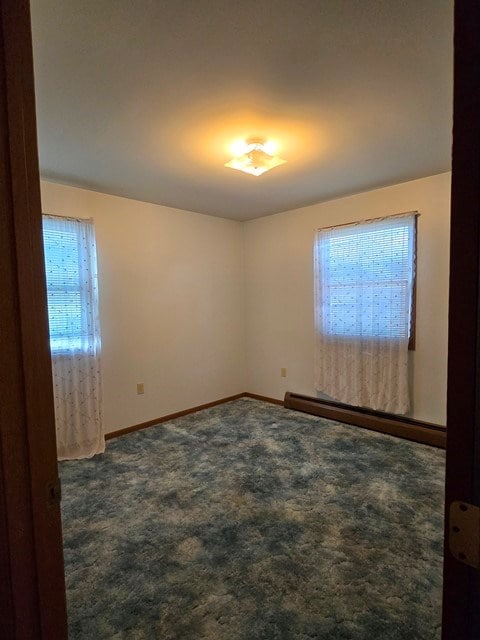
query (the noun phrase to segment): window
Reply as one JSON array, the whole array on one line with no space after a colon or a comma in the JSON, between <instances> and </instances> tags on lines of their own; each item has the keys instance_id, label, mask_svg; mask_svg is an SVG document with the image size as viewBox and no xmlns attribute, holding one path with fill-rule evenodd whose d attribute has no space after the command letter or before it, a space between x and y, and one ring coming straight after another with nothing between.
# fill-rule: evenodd
<instances>
[{"instance_id":1,"label":"window","mask_svg":"<svg viewBox=\"0 0 480 640\"><path fill-rule=\"evenodd\" d=\"M51 350L53 354L70 351L95 351L99 346L97 285L95 240L92 220L78 220L49 216L43 216L43 232L46 272L50 337Z\"/></svg>"},{"instance_id":2,"label":"window","mask_svg":"<svg viewBox=\"0 0 480 640\"><path fill-rule=\"evenodd\" d=\"M412 213L321 230L317 233L315 243L315 353L314 384L318 391L344 403L392 413L405 414L410 408L408 349L413 330L416 223L416 214Z\"/></svg>"},{"instance_id":3,"label":"window","mask_svg":"<svg viewBox=\"0 0 480 640\"><path fill-rule=\"evenodd\" d=\"M317 234L315 246L315 277L317 281L317 330L326 336L341 338L362 338L384 340L409 340L412 347L413 328L416 227L416 214L410 214L320 230Z\"/></svg>"}]
</instances>

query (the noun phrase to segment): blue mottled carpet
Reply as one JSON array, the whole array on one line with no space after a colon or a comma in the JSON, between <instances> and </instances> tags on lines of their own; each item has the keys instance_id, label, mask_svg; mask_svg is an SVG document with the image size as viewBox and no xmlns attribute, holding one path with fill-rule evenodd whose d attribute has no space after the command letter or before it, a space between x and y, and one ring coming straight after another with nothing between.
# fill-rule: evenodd
<instances>
[{"instance_id":1,"label":"blue mottled carpet","mask_svg":"<svg viewBox=\"0 0 480 640\"><path fill-rule=\"evenodd\" d=\"M94 640L117 638L173 640L337 640L431 640L440 638L444 456L442 451L248 399L241 399L108 442L106 453L92 459L62 463L64 539L70 638Z\"/></svg>"}]
</instances>

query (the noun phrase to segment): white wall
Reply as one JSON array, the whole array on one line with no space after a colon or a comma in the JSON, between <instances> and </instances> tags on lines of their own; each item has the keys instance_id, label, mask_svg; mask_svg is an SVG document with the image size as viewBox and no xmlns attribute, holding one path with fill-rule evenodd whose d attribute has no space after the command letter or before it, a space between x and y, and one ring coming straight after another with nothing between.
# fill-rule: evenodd
<instances>
[{"instance_id":1,"label":"white wall","mask_svg":"<svg viewBox=\"0 0 480 640\"><path fill-rule=\"evenodd\" d=\"M241 223L46 182L42 182L42 206L45 213L77 217L94 217L98 254L104 410L105 431L113 431L244 391L244 310L243 243ZM145 382L145 395L136 395L136 382Z\"/></svg>"},{"instance_id":2,"label":"white wall","mask_svg":"<svg viewBox=\"0 0 480 640\"><path fill-rule=\"evenodd\" d=\"M287 390L313 395L313 285L312 256L314 232L319 227L417 209L421 213L418 224L418 252L416 349L412 356L413 417L445 425L448 281L450 173L446 173L243 223L164 207L42 181L42 205L45 213L94 218L98 250L105 431L116 430L244 391L281 399ZM145 382L145 395L136 395L136 382ZM280 367L287 367L287 378L280 378Z\"/></svg>"},{"instance_id":3,"label":"white wall","mask_svg":"<svg viewBox=\"0 0 480 640\"><path fill-rule=\"evenodd\" d=\"M276 398L282 398L286 390L315 395L313 384L313 284L312 257L314 232L317 228L413 210L419 210L418 235L416 349L412 357L413 417L445 425L448 298L450 172L247 222L245 226L247 373L247 391ZM287 378L280 378L280 367L287 367Z\"/></svg>"}]
</instances>

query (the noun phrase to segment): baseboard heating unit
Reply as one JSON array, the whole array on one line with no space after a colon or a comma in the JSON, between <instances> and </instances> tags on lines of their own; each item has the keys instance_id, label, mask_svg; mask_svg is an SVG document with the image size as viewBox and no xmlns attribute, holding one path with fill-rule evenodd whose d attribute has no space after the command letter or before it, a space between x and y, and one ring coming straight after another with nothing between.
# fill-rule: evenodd
<instances>
[{"instance_id":1,"label":"baseboard heating unit","mask_svg":"<svg viewBox=\"0 0 480 640\"><path fill-rule=\"evenodd\" d=\"M442 448L446 448L446 427L401 416L349 405L290 392L286 392L284 400L284 407L296 410L348 424L388 434L402 438Z\"/></svg>"}]
</instances>

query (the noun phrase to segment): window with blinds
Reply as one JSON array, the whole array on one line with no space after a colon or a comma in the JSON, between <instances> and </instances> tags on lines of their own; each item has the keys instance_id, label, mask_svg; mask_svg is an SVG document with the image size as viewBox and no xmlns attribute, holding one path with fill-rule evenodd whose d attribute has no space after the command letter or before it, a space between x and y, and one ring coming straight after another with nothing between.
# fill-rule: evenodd
<instances>
[{"instance_id":1,"label":"window with blinds","mask_svg":"<svg viewBox=\"0 0 480 640\"><path fill-rule=\"evenodd\" d=\"M92 220L74 220L66 218L43 216L43 233L47 290L51 353L70 351L89 351L96 347L97 340L94 329L97 314L96 252Z\"/></svg>"},{"instance_id":2,"label":"window with blinds","mask_svg":"<svg viewBox=\"0 0 480 640\"><path fill-rule=\"evenodd\" d=\"M410 339L412 335L415 266L416 214L397 216L355 224L319 230L315 244L315 277L316 281L319 330L326 336L387 339Z\"/></svg>"}]
</instances>

